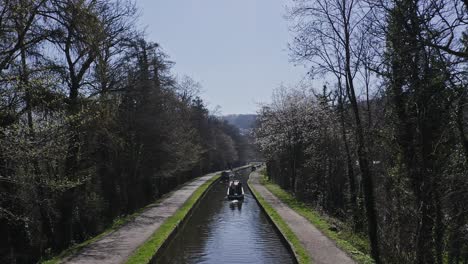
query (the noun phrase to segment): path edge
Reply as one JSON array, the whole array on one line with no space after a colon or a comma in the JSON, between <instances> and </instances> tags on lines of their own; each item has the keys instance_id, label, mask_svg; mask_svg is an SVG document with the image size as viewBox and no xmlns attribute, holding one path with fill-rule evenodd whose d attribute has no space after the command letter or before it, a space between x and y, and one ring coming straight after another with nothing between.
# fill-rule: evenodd
<instances>
[{"instance_id":1,"label":"path edge","mask_svg":"<svg viewBox=\"0 0 468 264\"><path fill-rule=\"evenodd\" d=\"M129 215L125 216L123 222L114 227L110 224L109 228L98 234L76 245L63 250L56 255L51 258L38 260L37 264L63 264L70 260L91 244L102 239L106 236L118 231L121 228L129 223L136 218L142 214L147 210L153 206L158 204L165 199L171 196L175 192L176 192L182 188L186 185L196 180L200 177L206 176L209 174L205 174L198 177L193 178L178 186L174 189L164 194L159 198L153 202L143 207L138 209L133 213ZM212 173L214 177L222 171L218 171Z\"/></svg>"},{"instance_id":2,"label":"path edge","mask_svg":"<svg viewBox=\"0 0 468 264\"><path fill-rule=\"evenodd\" d=\"M151 262L156 261L163 251L167 248L169 244L179 232L182 227L186 224L192 215L194 210L199 206L200 202L206 194L212 187L212 186L220 180L220 176L219 173L212 176L217 178L209 184L203 192L197 199L195 202L187 212L185 215L176 225L170 232L166 239L164 241L158 249L156 250L148 263L153 263ZM133 252L134 254L138 249L138 248ZM194 191L194 194L198 189ZM189 197L188 201L191 198ZM199 188L202 187L201 185ZM157 232L158 230L154 231ZM133 254L129 257L130 258Z\"/></svg>"},{"instance_id":3,"label":"path edge","mask_svg":"<svg viewBox=\"0 0 468 264\"><path fill-rule=\"evenodd\" d=\"M222 170L214 173L213 177L208 180L197 188L191 195L184 204L191 199L192 195L200 189L207 182L214 178L217 178L210 182L203 192L196 200L190 208L186 213L171 230L166 238L162 244L156 249L151 257L148 261L145 261L145 263L158 263L154 261L156 261L163 251L167 248L169 244L179 232L181 228L185 225L192 215L194 210L199 206L200 202L206 194L213 186L216 183L221 179L221 174ZM128 262L135 254L140 248L151 240L156 232L164 225L167 220L167 218L156 231L149 237L147 241L138 246L126 260L124 263L128 263ZM252 165L247 165L233 169L233 171L236 171L249 168ZM176 214L184 205L180 208L171 216L168 219Z\"/></svg>"},{"instance_id":4,"label":"path edge","mask_svg":"<svg viewBox=\"0 0 468 264\"><path fill-rule=\"evenodd\" d=\"M291 253L294 258L295 263L300 263L299 261L300 257L296 252L294 249L295 248L291 241L289 241L286 235L281 229L277 223L273 220L271 216L265 208L263 203L261 202L257 196L261 196L261 195L257 193L255 187L251 186L250 179L250 174L255 173L253 172L249 174L249 178L247 182L247 185L254 198L261 209L265 214L266 215L269 222L273 224L274 228L280 236L280 238L285 245L286 245L287 250ZM273 207L272 209L279 215ZM291 231L294 236L296 235ZM283 221L287 224L283 218ZM311 258L310 254L308 258ZM266 200L265 203L267 203ZM281 216L280 217L282 220Z\"/></svg>"}]
</instances>

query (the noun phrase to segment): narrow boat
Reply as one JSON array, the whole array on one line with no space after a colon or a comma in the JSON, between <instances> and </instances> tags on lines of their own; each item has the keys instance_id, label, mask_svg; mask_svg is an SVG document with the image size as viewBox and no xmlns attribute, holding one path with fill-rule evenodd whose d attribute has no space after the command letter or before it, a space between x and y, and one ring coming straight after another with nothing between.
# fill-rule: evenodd
<instances>
[{"instance_id":1,"label":"narrow boat","mask_svg":"<svg viewBox=\"0 0 468 264\"><path fill-rule=\"evenodd\" d=\"M232 180L234 181L230 181L227 192L227 196L229 200L239 200L244 198L244 190L242 186L242 183L238 180Z\"/></svg>"}]
</instances>

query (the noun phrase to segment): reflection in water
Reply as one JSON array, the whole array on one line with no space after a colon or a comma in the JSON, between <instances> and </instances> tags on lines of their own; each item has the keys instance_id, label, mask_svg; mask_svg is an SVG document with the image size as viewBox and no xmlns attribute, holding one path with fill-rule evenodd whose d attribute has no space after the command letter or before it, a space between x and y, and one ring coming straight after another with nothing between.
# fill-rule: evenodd
<instances>
[{"instance_id":1,"label":"reflection in water","mask_svg":"<svg viewBox=\"0 0 468 264\"><path fill-rule=\"evenodd\" d=\"M234 210L237 208L239 210L243 209L242 208L242 205L243 201L233 200L235 201L231 201L230 203L230 207L233 211Z\"/></svg>"},{"instance_id":2,"label":"reflection in water","mask_svg":"<svg viewBox=\"0 0 468 264\"><path fill-rule=\"evenodd\" d=\"M178 233L168 246L153 263L162 263L166 264L179 263L275 263L287 264L295 262L271 224L266 217L246 186L247 177L251 169L239 171L237 177L243 182L245 197L243 201L227 201L226 196L228 182L217 182L202 199L199 206L194 211L188 222Z\"/></svg>"}]
</instances>

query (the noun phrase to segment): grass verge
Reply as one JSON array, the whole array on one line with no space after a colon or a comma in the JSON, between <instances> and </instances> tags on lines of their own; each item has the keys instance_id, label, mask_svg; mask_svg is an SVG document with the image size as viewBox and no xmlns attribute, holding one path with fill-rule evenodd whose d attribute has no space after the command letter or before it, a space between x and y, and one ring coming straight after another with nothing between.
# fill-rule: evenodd
<instances>
[{"instance_id":1,"label":"grass verge","mask_svg":"<svg viewBox=\"0 0 468 264\"><path fill-rule=\"evenodd\" d=\"M190 197L184 204L182 207L177 210L175 214L168 218L152 235L146 242L139 247L137 249L129 258L126 262L128 264L134 264L149 263L153 257L159 249L181 222L187 215L191 209L212 183L218 179L221 175L217 175L212 178L200 186Z\"/></svg>"},{"instance_id":2,"label":"grass verge","mask_svg":"<svg viewBox=\"0 0 468 264\"><path fill-rule=\"evenodd\" d=\"M272 220L281 232L286 239L290 244L295 254L297 260L299 264L305 264L312 263L312 261L306 250L293 232L276 211L276 210L272 208L270 204L266 202L262 196L258 194L253 186L251 186L251 190L261 205Z\"/></svg>"},{"instance_id":3,"label":"grass verge","mask_svg":"<svg viewBox=\"0 0 468 264\"><path fill-rule=\"evenodd\" d=\"M340 221L336 220L333 220L329 217L323 216L308 205L297 200L294 196L287 192L277 185L269 181L265 176L265 171L260 171L261 177L260 182L272 193L282 201L313 224L316 227L325 235L337 243L337 246L346 252L356 261L363 264L370 264L374 262L370 255L370 247L367 238L362 235L352 232L352 229L342 224L339 231L333 231L329 228L335 223Z\"/></svg>"}]
</instances>

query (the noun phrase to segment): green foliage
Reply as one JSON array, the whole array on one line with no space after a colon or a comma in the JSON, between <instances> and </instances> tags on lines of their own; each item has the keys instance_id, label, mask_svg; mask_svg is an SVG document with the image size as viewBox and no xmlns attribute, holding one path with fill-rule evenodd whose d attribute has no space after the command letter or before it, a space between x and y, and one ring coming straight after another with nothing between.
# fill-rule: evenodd
<instances>
[{"instance_id":1,"label":"green foliage","mask_svg":"<svg viewBox=\"0 0 468 264\"><path fill-rule=\"evenodd\" d=\"M172 63L158 44L145 41L134 24L136 12L134 1L63 1L49 0L16 2L0 0L0 125L0 232L4 238L0 243L0 263L29 263L55 255L69 247L76 248L82 241L102 232L122 215L130 215L187 181L211 171L216 171L236 166L246 161L250 146L238 130L209 113L204 103L197 95L198 83L188 80L178 81L171 72Z\"/></svg>"},{"instance_id":2,"label":"green foliage","mask_svg":"<svg viewBox=\"0 0 468 264\"><path fill-rule=\"evenodd\" d=\"M268 175L273 181L293 193L298 200L313 204L317 208L342 220L352 219L354 230L367 230L373 256L378 263L442 263L448 253L451 264L466 261L467 256L462 253L467 244L466 235L460 228L467 225L466 207L459 202L467 198L460 193L467 193L466 180L466 163L451 164L456 160L468 160L467 117L467 64L466 39L468 12L468 2L443 0L437 2L420 0L360 1L323 0L294 1L288 13L295 36L291 46L292 60L306 63L311 75L325 76L323 83L332 91L313 95L308 111L298 111L300 102L291 107L290 102L297 92L292 89L259 112L260 127L257 140L267 160ZM288 135L301 134L301 150L294 154L296 140L288 140ZM305 127L300 127L298 120L313 116ZM463 173L465 181L460 180Z\"/></svg>"}]
</instances>

